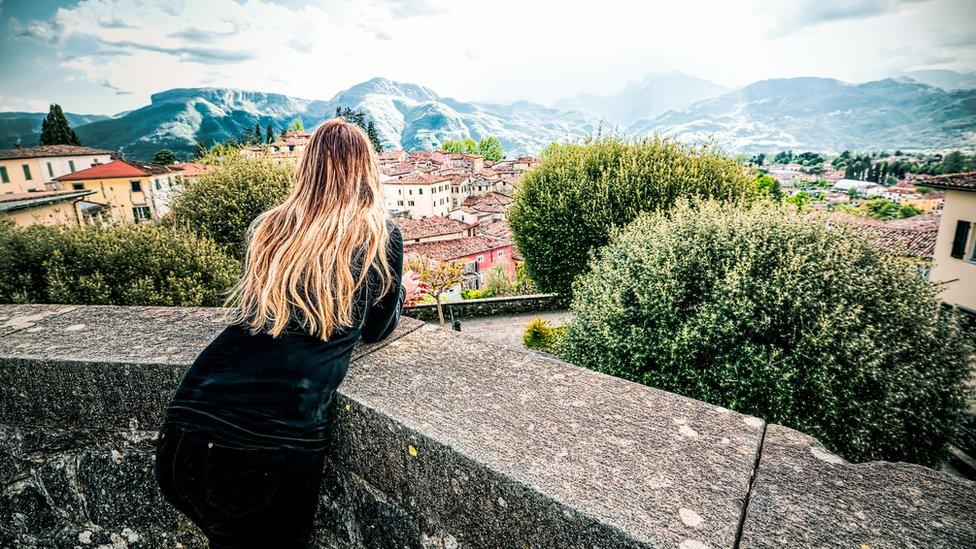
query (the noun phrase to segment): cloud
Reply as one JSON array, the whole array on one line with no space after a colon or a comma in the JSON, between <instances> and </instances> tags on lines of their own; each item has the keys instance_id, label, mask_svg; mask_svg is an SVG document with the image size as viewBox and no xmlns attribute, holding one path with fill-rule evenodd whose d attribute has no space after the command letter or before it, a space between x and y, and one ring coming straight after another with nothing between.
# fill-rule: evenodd
<instances>
[{"instance_id":1,"label":"cloud","mask_svg":"<svg viewBox=\"0 0 976 549\"><path fill-rule=\"evenodd\" d=\"M144 44L131 41L103 41L104 44L118 48L139 50L166 54L174 56L183 61L203 63L237 63L257 58L253 53L246 51L238 51L216 48L185 46L169 47L152 44Z\"/></svg>"},{"instance_id":2,"label":"cloud","mask_svg":"<svg viewBox=\"0 0 976 549\"><path fill-rule=\"evenodd\" d=\"M114 15L113 17L104 19L98 21L98 25L102 28L109 29L135 29L137 27Z\"/></svg>"},{"instance_id":3,"label":"cloud","mask_svg":"<svg viewBox=\"0 0 976 549\"><path fill-rule=\"evenodd\" d=\"M930 0L804 0L790 4L786 13L777 19L778 26L772 32L772 36L784 36L801 29L827 23L861 19L899 12L907 6L932 1Z\"/></svg>"},{"instance_id":4,"label":"cloud","mask_svg":"<svg viewBox=\"0 0 976 549\"><path fill-rule=\"evenodd\" d=\"M116 95L130 95L134 93L123 89L113 85L106 80L101 85L101 86L109 89L114 91Z\"/></svg>"},{"instance_id":5,"label":"cloud","mask_svg":"<svg viewBox=\"0 0 976 549\"><path fill-rule=\"evenodd\" d=\"M968 48L976 45L976 30L972 29L959 32L945 31L940 33L939 45L950 48Z\"/></svg>"},{"instance_id":6,"label":"cloud","mask_svg":"<svg viewBox=\"0 0 976 549\"><path fill-rule=\"evenodd\" d=\"M9 28L10 36L14 38L21 38L49 44L56 44L61 40L63 27L56 21L51 21L31 20L24 23L12 16L9 21Z\"/></svg>"},{"instance_id":7,"label":"cloud","mask_svg":"<svg viewBox=\"0 0 976 549\"><path fill-rule=\"evenodd\" d=\"M405 18L436 14L441 10L429 0L382 0L382 3L386 4L389 8L391 15L396 18Z\"/></svg>"},{"instance_id":8,"label":"cloud","mask_svg":"<svg viewBox=\"0 0 976 549\"><path fill-rule=\"evenodd\" d=\"M210 43L235 34L236 30L218 31L190 27L174 32L167 36L174 38L188 40L194 42L201 42Z\"/></svg>"}]
</instances>

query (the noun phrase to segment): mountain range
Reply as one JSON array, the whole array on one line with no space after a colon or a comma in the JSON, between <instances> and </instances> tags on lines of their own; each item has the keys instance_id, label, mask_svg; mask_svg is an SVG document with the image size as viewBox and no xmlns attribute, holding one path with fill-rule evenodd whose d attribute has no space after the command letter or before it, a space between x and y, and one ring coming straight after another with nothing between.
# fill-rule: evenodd
<instances>
[{"instance_id":1,"label":"mountain range","mask_svg":"<svg viewBox=\"0 0 976 549\"><path fill-rule=\"evenodd\" d=\"M375 123L386 148L431 149L446 139L498 137L508 155L535 154L551 142L577 140L614 125L623 136L662 134L693 142L713 140L729 152L771 152L785 149L827 151L876 149L936 150L976 147L976 91L969 75L940 71L924 71L857 85L827 78L796 78L765 80L732 91L702 79L678 73L652 75L614 94L575 96L550 107L523 101L508 104L461 101L444 97L423 86L377 78L350 87L328 100L304 99L279 94L224 88L180 88L153 94L149 105L113 116L65 114L85 145L119 151L132 159L149 159L158 150L167 147L183 157L191 155L198 141L207 145L237 138L246 129L272 124L277 131L299 116L308 129L333 116L339 106L364 110ZM0 113L0 147L36 143L44 113Z\"/></svg>"}]
</instances>

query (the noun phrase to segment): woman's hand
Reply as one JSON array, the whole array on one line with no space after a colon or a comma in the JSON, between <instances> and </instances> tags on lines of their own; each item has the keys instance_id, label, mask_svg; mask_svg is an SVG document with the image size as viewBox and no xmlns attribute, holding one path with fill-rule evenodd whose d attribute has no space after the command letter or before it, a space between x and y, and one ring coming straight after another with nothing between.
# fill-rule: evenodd
<instances>
[{"instance_id":1,"label":"woman's hand","mask_svg":"<svg viewBox=\"0 0 976 549\"><path fill-rule=\"evenodd\" d=\"M405 289L405 295L404 306L410 306L414 305L423 298L423 294L429 292L430 288L428 282L423 282L418 274L411 270L409 270L402 275L402 284Z\"/></svg>"}]
</instances>

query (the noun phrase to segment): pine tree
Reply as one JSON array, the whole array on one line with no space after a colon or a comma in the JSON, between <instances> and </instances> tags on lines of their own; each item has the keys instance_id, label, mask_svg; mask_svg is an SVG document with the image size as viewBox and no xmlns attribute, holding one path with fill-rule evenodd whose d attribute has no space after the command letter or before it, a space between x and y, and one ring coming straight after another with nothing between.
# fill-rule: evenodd
<instances>
[{"instance_id":1,"label":"pine tree","mask_svg":"<svg viewBox=\"0 0 976 549\"><path fill-rule=\"evenodd\" d=\"M271 124L272 123L268 123L266 131L266 143L270 144L274 142L275 141L274 130Z\"/></svg>"},{"instance_id":2,"label":"pine tree","mask_svg":"<svg viewBox=\"0 0 976 549\"><path fill-rule=\"evenodd\" d=\"M383 152L383 147L378 132L373 121L369 120L367 124L366 131L367 135L374 147L377 152Z\"/></svg>"},{"instance_id":3,"label":"pine tree","mask_svg":"<svg viewBox=\"0 0 976 549\"><path fill-rule=\"evenodd\" d=\"M71 129L65 116L61 108L58 104L52 104L48 114L42 123L42 128L39 145L57 145L61 144L81 146L81 143L74 131Z\"/></svg>"},{"instance_id":4,"label":"pine tree","mask_svg":"<svg viewBox=\"0 0 976 549\"><path fill-rule=\"evenodd\" d=\"M261 144L264 140L262 134L262 130L259 120L255 127L253 136L254 144Z\"/></svg>"}]
</instances>

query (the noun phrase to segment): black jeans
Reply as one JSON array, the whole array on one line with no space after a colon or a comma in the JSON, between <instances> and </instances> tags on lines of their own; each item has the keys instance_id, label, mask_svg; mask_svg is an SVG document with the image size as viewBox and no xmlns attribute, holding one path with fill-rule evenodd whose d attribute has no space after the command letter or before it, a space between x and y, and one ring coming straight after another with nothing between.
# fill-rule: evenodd
<instances>
[{"instance_id":1,"label":"black jeans","mask_svg":"<svg viewBox=\"0 0 976 549\"><path fill-rule=\"evenodd\" d=\"M173 506L195 523L207 537L212 549L235 548L304 548L310 544L325 452L290 449L269 449L222 445L211 441L205 433L187 431L168 425L161 432L156 454L155 475L164 496Z\"/></svg>"}]
</instances>

